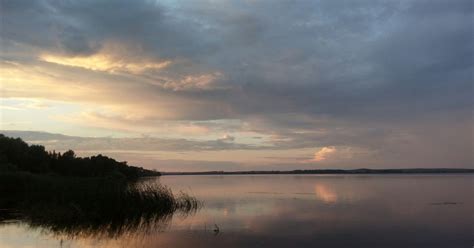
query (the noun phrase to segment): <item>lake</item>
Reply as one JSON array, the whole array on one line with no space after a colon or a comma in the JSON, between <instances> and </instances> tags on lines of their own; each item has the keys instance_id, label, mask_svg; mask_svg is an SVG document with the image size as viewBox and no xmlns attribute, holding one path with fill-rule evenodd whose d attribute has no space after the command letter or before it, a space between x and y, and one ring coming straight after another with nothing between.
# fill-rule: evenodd
<instances>
[{"instance_id":1,"label":"lake","mask_svg":"<svg viewBox=\"0 0 474 248\"><path fill-rule=\"evenodd\" d=\"M9 222L0 224L0 248L17 247L222 247L472 247L474 243L474 196L473 192L474 174L421 174L416 175L233 175L163 176L144 183L156 180L169 187L176 193L182 191L194 196L203 202L203 206L196 213L175 215L169 221L158 226L154 229L134 230L118 237L69 235L59 234L42 227L32 227L20 222Z\"/></svg>"}]
</instances>

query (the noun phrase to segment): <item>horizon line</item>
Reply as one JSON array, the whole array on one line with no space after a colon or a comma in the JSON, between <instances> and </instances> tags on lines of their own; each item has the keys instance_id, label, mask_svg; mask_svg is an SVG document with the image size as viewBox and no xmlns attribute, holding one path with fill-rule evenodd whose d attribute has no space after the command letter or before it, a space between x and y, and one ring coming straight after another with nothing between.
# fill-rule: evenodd
<instances>
[{"instance_id":1,"label":"horizon line","mask_svg":"<svg viewBox=\"0 0 474 248\"><path fill-rule=\"evenodd\" d=\"M406 168L396 169L392 168L386 169L379 169L359 168L357 169L306 169L284 170L257 170L235 171L173 171L168 172L160 171L161 175L210 175L241 174L403 174L432 173L474 173L474 169L470 168Z\"/></svg>"}]
</instances>

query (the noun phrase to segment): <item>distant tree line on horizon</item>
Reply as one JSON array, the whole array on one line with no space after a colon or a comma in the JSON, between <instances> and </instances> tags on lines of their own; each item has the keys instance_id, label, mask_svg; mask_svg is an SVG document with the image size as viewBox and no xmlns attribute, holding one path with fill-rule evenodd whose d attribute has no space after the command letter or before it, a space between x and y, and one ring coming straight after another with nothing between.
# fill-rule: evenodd
<instances>
[{"instance_id":1,"label":"distant tree line on horizon","mask_svg":"<svg viewBox=\"0 0 474 248\"><path fill-rule=\"evenodd\" d=\"M119 162L106 156L100 154L95 156L87 157L77 157L73 150L69 150L63 153L53 151L51 152L46 151L44 146L40 145L29 145L20 138L10 138L0 133L0 172L11 171L24 171L37 174L56 174L64 176L89 177L98 177L113 176L124 177L128 179L134 179L146 176L159 176L160 172L145 169L141 167L130 166L125 162Z\"/></svg>"},{"instance_id":2,"label":"distant tree line on horizon","mask_svg":"<svg viewBox=\"0 0 474 248\"><path fill-rule=\"evenodd\" d=\"M360 169L319 169L297 170L288 170L254 171L213 171L191 172L163 172L162 175L261 175L284 174L292 175L307 174L412 174L435 173L474 173L474 169L464 168L421 168L389 169L372 169L362 168Z\"/></svg>"}]
</instances>

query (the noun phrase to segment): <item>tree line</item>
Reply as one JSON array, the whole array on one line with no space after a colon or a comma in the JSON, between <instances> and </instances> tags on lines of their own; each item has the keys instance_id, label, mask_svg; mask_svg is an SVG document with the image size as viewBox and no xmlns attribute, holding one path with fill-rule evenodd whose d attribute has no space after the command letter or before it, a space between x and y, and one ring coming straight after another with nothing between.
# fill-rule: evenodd
<instances>
[{"instance_id":1,"label":"tree line","mask_svg":"<svg viewBox=\"0 0 474 248\"><path fill-rule=\"evenodd\" d=\"M46 151L44 146L40 145L29 145L20 138L10 138L0 133L0 171L24 171L37 174L56 174L64 176L91 177L96 177L115 176L124 177L128 179L134 179L146 176L159 176L160 172L145 169L141 167L131 166L125 162L119 162L106 156L100 154L95 156L87 157L77 157L74 151L70 150L63 153L53 151L51 152Z\"/></svg>"}]
</instances>

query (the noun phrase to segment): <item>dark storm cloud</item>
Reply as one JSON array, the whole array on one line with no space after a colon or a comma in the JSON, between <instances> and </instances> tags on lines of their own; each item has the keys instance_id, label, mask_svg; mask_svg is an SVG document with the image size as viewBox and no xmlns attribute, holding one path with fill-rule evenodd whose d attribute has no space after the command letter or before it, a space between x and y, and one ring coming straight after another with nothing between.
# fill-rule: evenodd
<instances>
[{"instance_id":1,"label":"dark storm cloud","mask_svg":"<svg viewBox=\"0 0 474 248\"><path fill-rule=\"evenodd\" d=\"M169 77L200 71L218 71L223 74L218 83L226 87L205 90L184 91L170 90L153 84L144 84L139 80L155 81L159 76L152 73L137 76L140 86L126 88L134 102L144 101L147 107L165 98L176 113L176 119L194 120L239 119L249 124L246 129L287 139L274 142L280 149L337 145L377 150L394 162L398 157L391 154L412 154L407 151L420 151L429 163L440 159L437 154L445 154L447 158L456 158L457 164L472 166L473 160L469 153L472 148L472 126L474 51L474 9L472 0L354 1L219 1L211 3L199 1L169 3L157 1L2 1L2 56L15 61L18 44L29 47L38 53L45 51L75 55L88 55L96 53L108 42L116 42L135 49L127 55L187 61L170 67L165 73ZM435 136L440 133L448 133L449 142L443 142L444 136ZM424 161L416 156L416 162Z\"/></svg>"},{"instance_id":2,"label":"dark storm cloud","mask_svg":"<svg viewBox=\"0 0 474 248\"><path fill-rule=\"evenodd\" d=\"M39 49L60 50L70 54L90 54L96 52L105 41L117 41L142 47L147 55L163 58L188 58L225 73L226 83L231 85L231 92L184 93L183 97L229 105L233 113L300 112L313 114L346 115L359 115L370 118L390 111L392 115L410 115L419 111L438 111L443 108L465 107L471 104L473 55L473 5L471 1L401 1L324 1L291 3L270 1L240 2L225 2L213 5L203 2L170 6L152 1L4 1L2 3L2 39L6 42L21 42ZM214 117L203 111L205 118L219 118L229 114L214 110ZM196 118L200 111L194 111L190 118ZM183 68L174 68L179 72Z\"/></svg>"},{"instance_id":3,"label":"dark storm cloud","mask_svg":"<svg viewBox=\"0 0 474 248\"><path fill-rule=\"evenodd\" d=\"M472 17L472 2L460 0L448 5L445 1L408 1L399 3L377 1L328 1L312 3L305 2L297 4L258 2L249 10L241 6L241 12L234 10L223 17L211 11L212 16L201 18L219 21L213 29L224 45L210 58L204 55L208 63L225 71L230 83L234 85L233 91L226 94L209 92L205 95L198 93L186 97L202 98L228 104L235 114L302 112L314 115L322 114L340 118L403 120L422 114L459 109L469 110L472 106L473 35ZM215 118L220 118L219 114L217 110Z\"/></svg>"}]
</instances>

